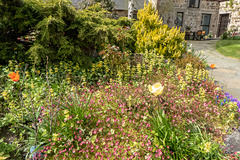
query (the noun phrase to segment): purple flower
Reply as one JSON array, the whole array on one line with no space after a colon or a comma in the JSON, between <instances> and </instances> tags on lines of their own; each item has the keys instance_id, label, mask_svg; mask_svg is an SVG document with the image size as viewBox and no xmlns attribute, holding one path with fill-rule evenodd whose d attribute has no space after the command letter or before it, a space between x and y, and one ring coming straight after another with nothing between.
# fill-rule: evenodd
<instances>
[{"instance_id":1,"label":"purple flower","mask_svg":"<svg viewBox=\"0 0 240 160\"><path fill-rule=\"evenodd\" d=\"M235 97L234 99L232 95L231 95L227 92L226 91L225 95L227 98L227 100L230 100L232 102L237 102L237 105L240 110L240 101L238 101ZM224 102L227 102L225 100L224 98Z\"/></svg>"}]
</instances>

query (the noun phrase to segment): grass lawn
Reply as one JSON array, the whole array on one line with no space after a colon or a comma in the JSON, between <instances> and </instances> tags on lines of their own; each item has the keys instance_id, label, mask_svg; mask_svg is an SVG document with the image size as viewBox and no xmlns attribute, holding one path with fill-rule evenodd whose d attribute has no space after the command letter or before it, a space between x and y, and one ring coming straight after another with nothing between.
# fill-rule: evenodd
<instances>
[{"instance_id":1,"label":"grass lawn","mask_svg":"<svg viewBox=\"0 0 240 160\"><path fill-rule=\"evenodd\" d=\"M240 40L221 40L217 42L216 45L216 49L222 54L226 56L240 59Z\"/></svg>"}]
</instances>

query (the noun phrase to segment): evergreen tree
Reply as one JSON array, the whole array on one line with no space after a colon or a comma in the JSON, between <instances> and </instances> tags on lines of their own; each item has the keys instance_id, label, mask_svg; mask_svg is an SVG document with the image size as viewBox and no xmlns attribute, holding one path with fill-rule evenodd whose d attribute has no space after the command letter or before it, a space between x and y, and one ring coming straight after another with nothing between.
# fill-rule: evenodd
<instances>
[{"instance_id":1,"label":"evergreen tree","mask_svg":"<svg viewBox=\"0 0 240 160\"><path fill-rule=\"evenodd\" d=\"M95 52L95 56L103 48L102 44L107 44L109 43L118 45L117 35L115 34L117 29L127 24L132 24L129 20L122 18L118 20L108 18L108 11L105 10L97 3L83 10L76 10L74 6L72 5L70 0L16 0L12 1L4 0L0 0L0 19L1 17L0 28L2 33L1 35L0 47L1 45L0 55L2 58L1 63L7 63L8 60L14 58L19 61L26 61L27 57L36 64L40 64L46 61L46 55L49 59L49 63L53 63L65 60L71 60L77 62L86 67L91 64L91 57ZM31 41L23 37L34 37L35 41Z\"/></svg>"}]
</instances>

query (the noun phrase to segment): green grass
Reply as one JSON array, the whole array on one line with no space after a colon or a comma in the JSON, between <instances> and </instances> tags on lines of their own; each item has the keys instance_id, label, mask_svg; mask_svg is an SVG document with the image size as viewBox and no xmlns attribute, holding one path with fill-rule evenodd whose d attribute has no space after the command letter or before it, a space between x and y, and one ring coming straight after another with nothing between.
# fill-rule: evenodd
<instances>
[{"instance_id":1,"label":"green grass","mask_svg":"<svg viewBox=\"0 0 240 160\"><path fill-rule=\"evenodd\" d=\"M225 56L231 57L235 58L240 59L240 40L221 40L216 43L216 48L219 52Z\"/></svg>"}]
</instances>

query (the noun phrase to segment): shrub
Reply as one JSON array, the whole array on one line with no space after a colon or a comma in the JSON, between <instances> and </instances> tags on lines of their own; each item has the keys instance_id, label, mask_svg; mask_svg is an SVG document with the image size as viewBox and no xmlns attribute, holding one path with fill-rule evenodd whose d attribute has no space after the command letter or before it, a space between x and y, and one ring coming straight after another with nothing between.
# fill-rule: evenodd
<instances>
[{"instance_id":1,"label":"shrub","mask_svg":"<svg viewBox=\"0 0 240 160\"><path fill-rule=\"evenodd\" d=\"M28 60L29 55L25 55L25 52L30 48L33 43L27 36L38 22L40 20L43 18L43 14L41 12L42 7L40 4L37 8L34 2L28 1L28 3L24 2L26 1L18 0L8 1L4 0L0 0L0 20L1 18L0 27L0 58L1 56L0 62L1 64L5 64L7 65L9 60L14 59L15 59L21 62L23 61L27 62Z\"/></svg>"},{"instance_id":2,"label":"shrub","mask_svg":"<svg viewBox=\"0 0 240 160\"><path fill-rule=\"evenodd\" d=\"M0 37L0 44L1 48L0 55L2 58L0 62L3 64L7 64L9 60L14 59L18 60L19 62L29 60L33 61L36 64L42 64L46 63L46 55L48 58L50 63L54 63L66 60L71 60L74 62L78 62L81 67L89 67L91 64L91 58L98 55L97 53L101 51L103 48L102 44L113 44L119 46L120 48L127 47L133 50L135 41L132 35L132 29L124 30L121 34L127 37L123 46L123 40L118 40L118 35L114 33L119 29L131 24L134 23L126 18L122 18L118 20L108 18L108 12L101 7L100 4L95 4L81 11L74 8L69 0L55 0L46 2L42 1L26 0L25 1L17 0L13 2L0 0L4 5L0 6L1 19L5 19L1 23L0 28L1 32Z\"/></svg>"},{"instance_id":3,"label":"shrub","mask_svg":"<svg viewBox=\"0 0 240 160\"><path fill-rule=\"evenodd\" d=\"M227 39L229 35L228 32L224 32L221 36L221 39Z\"/></svg>"},{"instance_id":4,"label":"shrub","mask_svg":"<svg viewBox=\"0 0 240 160\"><path fill-rule=\"evenodd\" d=\"M163 55L168 58L176 58L181 57L185 50L184 39L184 33L180 33L180 29L174 28L168 28L168 26L162 24L162 20L158 20L160 19L157 12L155 10L152 5L152 3L147 4L149 5L144 4L144 9L140 9L138 12L138 17L139 21L138 21L133 25L136 29L137 34L136 47L136 52L145 54L146 50L150 52L155 50L157 55Z\"/></svg>"},{"instance_id":5,"label":"shrub","mask_svg":"<svg viewBox=\"0 0 240 160\"><path fill-rule=\"evenodd\" d=\"M238 37L236 31L232 29L226 31L221 35L221 39L222 39L225 40L223 39L234 40L240 40L240 39L239 35Z\"/></svg>"},{"instance_id":6,"label":"shrub","mask_svg":"<svg viewBox=\"0 0 240 160\"><path fill-rule=\"evenodd\" d=\"M206 65L205 65L200 57L190 53L187 53L183 55L181 59L175 59L175 61L174 62L178 69L179 68L185 68L188 63L191 63L192 64L194 69L199 69L197 70L205 69Z\"/></svg>"}]
</instances>

